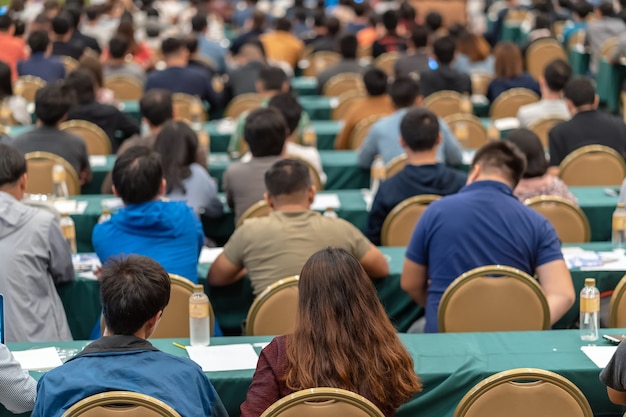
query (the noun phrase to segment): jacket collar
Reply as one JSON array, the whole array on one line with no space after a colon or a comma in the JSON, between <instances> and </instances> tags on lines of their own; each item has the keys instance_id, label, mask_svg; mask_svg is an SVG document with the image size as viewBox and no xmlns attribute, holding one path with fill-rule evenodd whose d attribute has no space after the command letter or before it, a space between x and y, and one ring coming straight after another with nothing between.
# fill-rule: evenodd
<instances>
[{"instance_id":1,"label":"jacket collar","mask_svg":"<svg viewBox=\"0 0 626 417\"><path fill-rule=\"evenodd\" d=\"M115 335L111 336L104 336L96 340L84 348L82 352L75 356L73 359L83 355L103 353L141 351L160 351L148 341L137 337L133 335Z\"/></svg>"}]
</instances>

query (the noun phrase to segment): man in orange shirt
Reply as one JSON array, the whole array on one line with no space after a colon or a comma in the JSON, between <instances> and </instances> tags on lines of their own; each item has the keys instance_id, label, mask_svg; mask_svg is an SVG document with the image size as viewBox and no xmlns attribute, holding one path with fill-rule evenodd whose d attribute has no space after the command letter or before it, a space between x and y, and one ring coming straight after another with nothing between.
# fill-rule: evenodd
<instances>
[{"instance_id":1,"label":"man in orange shirt","mask_svg":"<svg viewBox=\"0 0 626 417\"><path fill-rule=\"evenodd\" d=\"M262 35L260 39L263 45L268 60L288 63L293 68L295 68L304 48L304 43L291 33L291 22L285 18L278 18L275 23L275 31Z\"/></svg>"},{"instance_id":2,"label":"man in orange shirt","mask_svg":"<svg viewBox=\"0 0 626 417\"><path fill-rule=\"evenodd\" d=\"M7 15L0 15L0 61L3 61L11 67L12 75L12 80L17 79L16 65L18 61L27 59L26 46L23 39L14 37L13 36L15 28L13 20Z\"/></svg>"}]
</instances>

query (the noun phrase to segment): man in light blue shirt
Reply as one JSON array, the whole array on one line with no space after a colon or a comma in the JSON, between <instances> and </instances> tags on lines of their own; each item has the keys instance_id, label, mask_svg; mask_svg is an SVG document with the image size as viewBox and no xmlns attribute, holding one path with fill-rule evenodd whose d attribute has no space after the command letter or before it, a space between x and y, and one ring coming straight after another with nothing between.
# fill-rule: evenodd
<instances>
[{"instance_id":1,"label":"man in light blue shirt","mask_svg":"<svg viewBox=\"0 0 626 417\"><path fill-rule=\"evenodd\" d=\"M208 28L207 15L200 13L193 17L191 21L192 31L197 37L198 41L198 50L200 55L211 60L215 67L214 69L221 74L225 73L227 69L225 59L226 53L226 49L221 46L217 43L210 41L206 38L206 33Z\"/></svg>"},{"instance_id":2,"label":"man in light blue shirt","mask_svg":"<svg viewBox=\"0 0 626 417\"><path fill-rule=\"evenodd\" d=\"M373 125L358 152L358 166L369 170L376 156L380 155L385 164L405 152L400 143L400 123L405 114L412 106L421 104L422 99L419 82L409 77L398 77L391 86L389 93L396 111L389 116L380 119ZM449 166L457 166L462 164L462 148L449 127L443 120L439 118L440 131L442 135L442 143L436 154L437 160Z\"/></svg>"}]
</instances>

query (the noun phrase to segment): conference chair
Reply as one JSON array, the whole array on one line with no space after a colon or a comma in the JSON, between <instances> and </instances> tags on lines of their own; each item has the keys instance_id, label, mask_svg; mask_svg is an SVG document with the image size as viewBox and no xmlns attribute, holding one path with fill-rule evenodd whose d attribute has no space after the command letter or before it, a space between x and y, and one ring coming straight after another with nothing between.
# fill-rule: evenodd
<instances>
[{"instance_id":1,"label":"conference chair","mask_svg":"<svg viewBox=\"0 0 626 417\"><path fill-rule=\"evenodd\" d=\"M396 174L402 170L406 166L408 159L406 154L401 154L393 159L385 165L385 179L388 179Z\"/></svg>"},{"instance_id":2,"label":"conference chair","mask_svg":"<svg viewBox=\"0 0 626 417\"><path fill-rule=\"evenodd\" d=\"M608 39L601 44L600 56L610 62L611 62L619 41L617 37L613 37Z\"/></svg>"},{"instance_id":3,"label":"conference chair","mask_svg":"<svg viewBox=\"0 0 626 417\"><path fill-rule=\"evenodd\" d=\"M368 64L371 60L372 54L372 45L366 46L359 45L357 48L357 59L362 60L367 60Z\"/></svg>"},{"instance_id":4,"label":"conference chair","mask_svg":"<svg viewBox=\"0 0 626 417\"><path fill-rule=\"evenodd\" d=\"M492 416L525 417L529 416L540 417L566 416L571 417L593 417L593 412L586 398L577 386L564 377L549 371L533 368L519 368L499 372L483 380L473 387L460 401L452 417L477 417Z\"/></svg>"},{"instance_id":5,"label":"conference chair","mask_svg":"<svg viewBox=\"0 0 626 417\"><path fill-rule=\"evenodd\" d=\"M104 87L113 91L116 100L125 101L139 101L143 95L143 85L138 79L132 76L124 75L111 75L105 78L104 83Z\"/></svg>"},{"instance_id":6,"label":"conference chair","mask_svg":"<svg viewBox=\"0 0 626 417\"><path fill-rule=\"evenodd\" d=\"M519 107L539 101L539 96L534 92L528 89L522 88L514 88L509 90L508 90L498 96L491 106L490 111L490 118L493 120L504 118L516 117Z\"/></svg>"},{"instance_id":7,"label":"conference chair","mask_svg":"<svg viewBox=\"0 0 626 417\"><path fill-rule=\"evenodd\" d=\"M570 50L579 49L584 50L584 44L586 36L586 31L584 30L579 30L575 32L568 38L567 47L567 49Z\"/></svg>"},{"instance_id":8,"label":"conference chair","mask_svg":"<svg viewBox=\"0 0 626 417\"><path fill-rule=\"evenodd\" d=\"M589 145L576 149L564 158L559 167L559 177L569 186L617 186L621 185L623 180L626 176L626 164L623 157L617 152L611 148L601 145Z\"/></svg>"},{"instance_id":9,"label":"conference chair","mask_svg":"<svg viewBox=\"0 0 626 417\"><path fill-rule=\"evenodd\" d=\"M176 120L187 120L192 121L196 118L200 118L202 122L208 121L208 117L199 97L183 93L174 93L172 96L172 102L174 115Z\"/></svg>"},{"instance_id":10,"label":"conference chair","mask_svg":"<svg viewBox=\"0 0 626 417\"><path fill-rule=\"evenodd\" d=\"M15 95L23 97L26 101L31 102L35 102L35 96L37 91L42 88L46 85L46 81L38 77L34 76L27 75L19 77L14 83L13 86L14 93Z\"/></svg>"},{"instance_id":11,"label":"conference chair","mask_svg":"<svg viewBox=\"0 0 626 417\"><path fill-rule=\"evenodd\" d=\"M439 117L444 118L448 116L464 112L461 107L463 107L462 103L465 98L463 95L455 91L444 90L432 94L424 99L422 106L428 109L434 113Z\"/></svg>"},{"instance_id":12,"label":"conference chair","mask_svg":"<svg viewBox=\"0 0 626 417\"><path fill-rule=\"evenodd\" d=\"M623 276L614 290L610 300L609 315L609 328L626 328L626 275Z\"/></svg>"},{"instance_id":13,"label":"conference chair","mask_svg":"<svg viewBox=\"0 0 626 417\"><path fill-rule=\"evenodd\" d=\"M84 140L87 150L88 155L108 155L112 153L111 144L109 137L99 126L91 122L83 120L71 120L62 123L59 127L59 129L80 137Z\"/></svg>"},{"instance_id":14,"label":"conference chair","mask_svg":"<svg viewBox=\"0 0 626 417\"><path fill-rule=\"evenodd\" d=\"M297 314L298 304L298 288L299 276L291 276L293 277L284 278L269 286L256 297L249 310L246 320L246 336L268 336L281 335L293 333Z\"/></svg>"},{"instance_id":15,"label":"conference chair","mask_svg":"<svg viewBox=\"0 0 626 417\"><path fill-rule=\"evenodd\" d=\"M489 140L487 131L479 119L475 115L464 113L458 113L444 118L444 120L449 126L464 149L477 149L486 144Z\"/></svg>"},{"instance_id":16,"label":"conference chair","mask_svg":"<svg viewBox=\"0 0 626 417\"><path fill-rule=\"evenodd\" d=\"M475 70L470 73L470 75L472 86L472 90L473 94L479 95L486 96L490 82L493 80L494 76L490 73L485 71L479 70Z\"/></svg>"},{"instance_id":17,"label":"conference chair","mask_svg":"<svg viewBox=\"0 0 626 417\"><path fill-rule=\"evenodd\" d=\"M236 227L240 227L244 222L246 220L250 218L263 217L268 216L272 211L271 207L267 204L265 200L260 200L246 210L244 212L240 217L237 222Z\"/></svg>"},{"instance_id":18,"label":"conference chair","mask_svg":"<svg viewBox=\"0 0 626 417\"><path fill-rule=\"evenodd\" d=\"M363 98L366 97L366 93L362 90L353 90L340 94L338 97L338 103L336 107L332 110L332 120L338 121L344 119L352 106Z\"/></svg>"},{"instance_id":19,"label":"conference chair","mask_svg":"<svg viewBox=\"0 0 626 417\"><path fill-rule=\"evenodd\" d=\"M79 195L81 191L78 175L73 167L64 159L54 154L47 152L38 152L30 152L25 155L27 165L28 179L25 192L31 194L48 194L50 195L54 193L54 186L52 174L54 165L61 165L65 169L66 175L66 182L69 195Z\"/></svg>"},{"instance_id":20,"label":"conference chair","mask_svg":"<svg viewBox=\"0 0 626 417\"><path fill-rule=\"evenodd\" d=\"M236 96L227 106L224 112L224 117L234 119L239 117L242 113L251 111L260 107L263 101L263 99L257 94L251 93L247 93Z\"/></svg>"},{"instance_id":21,"label":"conference chair","mask_svg":"<svg viewBox=\"0 0 626 417\"><path fill-rule=\"evenodd\" d=\"M535 41L531 43L526 52L526 59L527 71L534 79L538 80L543 76L544 68L551 62L556 59L562 59L567 61L567 55L564 49L556 39L544 38Z\"/></svg>"},{"instance_id":22,"label":"conference chair","mask_svg":"<svg viewBox=\"0 0 626 417\"><path fill-rule=\"evenodd\" d=\"M382 54L375 59L373 63L374 67L378 68L384 71L388 76L393 77L395 74L395 63L401 55L400 53L396 52L388 52Z\"/></svg>"},{"instance_id":23,"label":"conference chair","mask_svg":"<svg viewBox=\"0 0 626 417\"><path fill-rule=\"evenodd\" d=\"M622 112L622 117L625 123L626 123L626 92L623 91L621 94Z\"/></svg>"},{"instance_id":24,"label":"conference chair","mask_svg":"<svg viewBox=\"0 0 626 417\"><path fill-rule=\"evenodd\" d=\"M526 19L528 12L527 10L518 8L516 9L509 10L505 17L505 22L508 24L513 25L521 23L522 21Z\"/></svg>"},{"instance_id":25,"label":"conference chair","mask_svg":"<svg viewBox=\"0 0 626 417\"><path fill-rule=\"evenodd\" d=\"M359 121L351 133L350 138L350 149L355 150L360 148L368 133L373 124L381 118L387 116L383 114L375 114L367 117Z\"/></svg>"},{"instance_id":26,"label":"conference chair","mask_svg":"<svg viewBox=\"0 0 626 417\"><path fill-rule=\"evenodd\" d=\"M343 73L334 76L327 81L323 89L323 95L329 97L335 97L347 92L358 90L364 91L364 85L362 75L358 73Z\"/></svg>"},{"instance_id":27,"label":"conference chair","mask_svg":"<svg viewBox=\"0 0 626 417\"><path fill-rule=\"evenodd\" d=\"M552 225L556 231L560 241L563 243L578 243L589 242L591 235L589 222L584 212L577 206L568 200L558 196L548 195L541 195L526 200L524 204L533 209L545 217Z\"/></svg>"},{"instance_id":28,"label":"conference chair","mask_svg":"<svg viewBox=\"0 0 626 417\"><path fill-rule=\"evenodd\" d=\"M341 61L341 55L335 52L327 51L319 51L311 54L306 58L300 61L303 68L303 76L314 77L319 73Z\"/></svg>"},{"instance_id":29,"label":"conference chair","mask_svg":"<svg viewBox=\"0 0 626 417\"><path fill-rule=\"evenodd\" d=\"M317 191L320 191L324 190L324 185L321 180L320 176L318 172L312 164L308 161L300 157L288 154L286 157L290 159L297 160L301 162L306 165L309 171L313 185L315 186Z\"/></svg>"},{"instance_id":30,"label":"conference chair","mask_svg":"<svg viewBox=\"0 0 626 417\"><path fill-rule=\"evenodd\" d=\"M371 402L367 399L356 393L338 388L318 387L299 391L282 398L270 406L260 417L325 417L330 416L353 417L384 417L383 413Z\"/></svg>"},{"instance_id":31,"label":"conference chair","mask_svg":"<svg viewBox=\"0 0 626 417\"><path fill-rule=\"evenodd\" d=\"M384 220L381 232L381 240L382 246L407 246L417 223L429 204L441 198L440 196L431 194L424 194L411 197L403 201L394 207Z\"/></svg>"},{"instance_id":32,"label":"conference chair","mask_svg":"<svg viewBox=\"0 0 626 417\"><path fill-rule=\"evenodd\" d=\"M562 20L558 21L553 22L552 27L552 32L555 38L559 40L561 43L563 40L563 36L564 28L566 21Z\"/></svg>"},{"instance_id":33,"label":"conference chair","mask_svg":"<svg viewBox=\"0 0 626 417\"><path fill-rule=\"evenodd\" d=\"M72 72L78 68L79 64L78 60L74 59L73 57L62 55L60 58L65 68L65 73L68 74Z\"/></svg>"},{"instance_id":34,"label":"conference chair","mask_svg":"<svg viewBox=\"0 0 626 417\"><path fill-rule=\"evenodd\" d=\"M65 412L61 417L121 417L126 416L131 417L181 417L180 414L167 404L153 397L147 395L134 392L124 391L109 391L90 396L76 403Z\"/></svg>"},{"instance_id":35,"label":"conference chair","mask_svg":"<svg viewBox=\"0 0 626 417\"><path fill-rule=\"evenodd\" d=\"M552 129L552 128L567 120L563 118L550 117L548 118L543 118L533 123L529 126L529 130L533 131L539 138L544 148L548 149L549 143L549 133Z\"/></svg>"},{"instance_id":36,"label":"conference chair","mask_svg":"<svg viewBox=\"0 0 626 417\"><path fill-rule=\"evenodd\" d=\"M473 269L456 278L446 290L441 298L438 310L438 320L439 332L486 332L509 331L546 330L550 328L550 313L548 303L541 287L533 277L515 268L499 265L490 265Z\"/></svg>"}]
</instances>

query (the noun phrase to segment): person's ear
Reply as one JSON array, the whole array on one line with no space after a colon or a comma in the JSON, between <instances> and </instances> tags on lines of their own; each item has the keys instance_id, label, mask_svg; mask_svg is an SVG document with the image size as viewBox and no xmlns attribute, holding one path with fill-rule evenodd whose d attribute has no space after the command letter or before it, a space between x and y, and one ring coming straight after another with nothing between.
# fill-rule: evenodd
<instances>
[{"instance_id":1,"label":"person's ear","mask_svg":"<svg viewBox=\"0 0 626 417\"><path fill-rule=\"evenodd\" d=\"M436 146L442 145L441 144L443 140L443 136L440 131L440 134L439 132L438 136L436 140L435 145Z\"/></svg>"},{"instance_id":2,"label":"person's ear","mask_svg":"<svg viewBox=\"0 0 626 417\"><path fill-rule=\"evenodd\" d=\"M477 180L481 173L481 168L479 164L475 164L471 169L468 175L468 176L466 184L467 185L471 184Z\"/></svg>"},{"instance_id":3,"label":"person's ear","mask_svg":"<svg viewBox=\"0 0 626 417\"><path fill-rule=\"evenodd\" d=\"M270 193L265 192L263 196L265 201L268 205L270 208L274 209L274 202L272 198L269 194Z\"/></svg>"},{"instance_id":4,"label":"person's ear","mask_svg":"<svg viewBox=\"0 0 626 417\"><path fill-rule=\"evenodd\" d=\"M121 197L116 188L115 185L112 185L112 193L116 196L114 197L120 198L121 198Z\"/></svg>"},{"instance_id":5,"label":"person's ear","mask_svg":"<svg viewBox=\"0 0 626 417\"><path fill-rule=\"evenodd\" d=\"M415 106L421 106L423 101L423 97L422 95L418 95L415 100L414 103Z\"/></svg>"},{"instance_id":6,"label":"person's ear","mask_svg":"<svg viewBox=\"0 0 626 417\"><path fill-rule=\"evenodd\" d=\"M599 97L596 93L594 96L593 108L596 109L598 108L599 104Z\"/></svg>"},{"instance_id":7,"label":"person's ear","mask_svg":"<svg viewBox=\"0 0 626 417\"><path fill-rule=\"evenodd\" d=\"M167 180L164 178L163 177L159 190L159 196L161 196L165 195L166 188L167 184Z\"/></svg>"},{"instance_id":8,"label":"person's ear","mask_svg":"<svg viewBox=\"0 0 626 417\"><path fill-rule=\"evenodd\" d=\"M150 337L153 334L157 327L159 323L163 313L163 310L159 310L159 312L154 316L148 320L145 325L146 333L146 339Z\"/></svg>"},{"instance_id":9,"label":"person's ear","mask_svg":"<svg viewBox=\"0 0 626 417\"><path fill-rule=\"evenodd\" d=\"M316 188L315 185L312 185L309 189L307 193L308 193L308 200L309 204L312 204L314 200L316 192Z\"/></svg>"},{"instance_id":10,"label":"person's ear","mask_svg":"<svg viewBox=\"0 0 626 417\"><path fill-rule=\"evenodd\" d=\"M24 173L20 179L19 182L19 187L21 192L24 192L26 188L27 182L28 173Z\"/></svg>"},{"instance_id":11,"label":"person's ear","mask_svg":"<svg viewBox=\"0 0 626 417\"><path fill-rule=\"evenodd\" d=\"M404 149L408 147L405 140L404 140L402 136L400 136L399 139L400 146Z\"/></svg>"}]
</instances>

